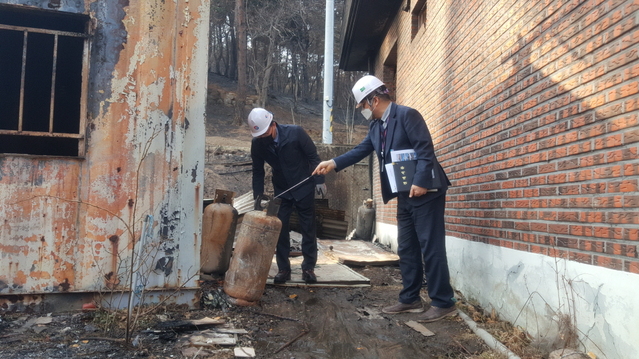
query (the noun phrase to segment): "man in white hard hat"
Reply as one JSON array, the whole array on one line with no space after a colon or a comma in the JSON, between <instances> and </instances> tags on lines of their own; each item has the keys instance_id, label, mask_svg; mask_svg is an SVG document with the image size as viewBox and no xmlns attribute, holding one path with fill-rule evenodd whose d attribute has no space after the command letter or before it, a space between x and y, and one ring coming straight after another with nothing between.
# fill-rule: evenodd
<instances>
[{"instance_id":1,"label":"man in white hard hat","mask_svg":"<svg viewBox=\"0 0 639 359\"><path fill-rule=\"evenodd\" d=\"M423 118L417 110L393 103L383 82L374 76L368 75L357 81L352 90L354 96L363 116L371 121L367 137L358 145L348 152L331 160L320 162L313 174L325 174L332 170L341 170L360 161L374 151L377 156L380 166L381 189L383 202L387 203L391 199L397 197L398 248L400 270L402 275L403 289L399 292L399 303L383 308L384 313L392 314L405 312L420 313L424 311L420 296L424 275L428 280L428 293L432 303L428 310L415 319L422 322L431 322L456 314L445 249L445 225L444 218L446 191L450 183L435 155L431 136ZM414 174L405 191L394 192L389 181L387 164L392 164L392 151L407 150L415 167Z\"/></svg>"},{"instance_id":2,"label":"man in white hard hat","mask_svg":"<svg viewBox=\"0 0 639 359\"><path fill-rule=\"evenodd\" d=\"M308 134L298 125L279 125L273 119L273 114L262 108L253 108L248 117L248 123L253 137L251 151L253 175L252 186L255 198L264 193L265 162L272 167L272 180L275 196L279 195L282 200L277 217L283 222L276 249L276 259L279 270L273 281L279 284L291 280L289 220L294 207L297 211L302 239L302 279L307 283L316 283L317 279L314 270L317 259L317 246L315 224L315 214L314 195L317 190L322 196L327 192L323 176L311 176L312 171L320 162L315 145Z\"/></svg>"}]
</instances>

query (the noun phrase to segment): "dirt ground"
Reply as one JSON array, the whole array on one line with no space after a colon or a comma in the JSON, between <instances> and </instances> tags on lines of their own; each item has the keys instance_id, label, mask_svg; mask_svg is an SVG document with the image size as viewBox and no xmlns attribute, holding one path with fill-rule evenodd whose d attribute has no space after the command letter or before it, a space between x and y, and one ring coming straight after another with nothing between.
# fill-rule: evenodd
<instances>
[{"instance_id":1,"label":"dirt ground","mask_svg":"<svg viewBox=\"0 0 639 359\"><path fill-rule=\"evenodd\" d=\"M479 359L502 358L473 333L459 316L450 317L435 323L424 324L436 335L426 337L404 324L413 318L414 314L387 315L380 312L382 307L394 303L401 288L399 269L394 266L351 268L372 281L369 287L267 286L258 307L229 306L221 290L222 280L202 281L200 308L192 309L176 306L145 307L149 312L141 316L132 335L134 345L126 346L123 340L126 317L124 312L102 309L64 313L0 313L0 358L234 358L233 347L252 347L258 358L337 358L399 358L468 358ZM222 188L242 194L250 191L250 135L246 126L239 126L232 121L232 108L209 104L207 130L207 156L205 198L211 198L216 188ZM481 309L460 298L457 305L506 343L523 359L535 359L544 357L530 347L527 336L492 315L484 315ZM245 329L246 333L237 333L237 344L230 346L207 346L190 344L189 337L203 332L207 328L171 326L178 321L198 319L206 317L223 319L227 328ZM297 117L314 139L319 140L321 133L321 117L309 110L305 115ZM274 107L273 111L282 123L293 123L285 109ZM356 143L366 134L366 125L358 124L356 132ZM422 297L427 301L428 297L424 288Z\"/></svg>"},{"instance_id":2,"label":"dirt ground","mask_svg":"<svg viewBox=\"0 0 639 359\"><path fill-rule=\"evenodd\" d=\"M207 317L224 319L235 328L245 329L248 333L238 335L238 346L253 347L258 358L497 358L477 336L473 334L459 317L451 317L435 323L425 324L436 336L426 337L405 325L415 314L386 315L381 313L381 308L395 301L401 286L398 267L362 267L353 269L371 279L371 286L362 288L300 287L267 286L259 307L229 307L202 303L202 308L194 310L178 307L159 307L142 318L133 336L136 346L126 347L120 339L124 333L124 313L104 310L51 314L50 323L42 324L33 323L36 318L47 318L47 314L5 313L0 324L0 358L234 358L234 354L223 346L207 348L189 346L187 340L189 335L197 334L200 330L149 332L161 328L161 323ZM203 286L204 299L210 293L219 294L219 282L206 282Z\"/></svg>"}]
</instances>

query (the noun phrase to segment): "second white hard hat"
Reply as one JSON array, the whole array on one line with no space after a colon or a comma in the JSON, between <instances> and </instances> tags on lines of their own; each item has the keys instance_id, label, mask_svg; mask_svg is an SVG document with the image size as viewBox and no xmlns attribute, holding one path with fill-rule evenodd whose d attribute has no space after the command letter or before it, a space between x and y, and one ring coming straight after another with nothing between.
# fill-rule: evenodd
<instances>
[{"instance_id":1,"label":"second white hard hat","mask_svg":"<svg viewBox=\"0 0 639 359\"><path fill-rule=\"evenodd\" d=\"M381 80L374 76L370 75L366 75L356 82L352 89L353 94L355 98L357 105L368 95L373 91L378 88L385 84Z\"/></svg>"},{"instance_id":2,"label":"second white hard hat","mask_svg":"<svg viewBox=\"0 0 639 359\"><path fill-rule=\"evenodd\" d=\"M258 137L266 132L273 119L273 115L268 111L262 108L255 108L248 114L248 124L250 128L253 137Z\"/></svg>"}]
</instances>

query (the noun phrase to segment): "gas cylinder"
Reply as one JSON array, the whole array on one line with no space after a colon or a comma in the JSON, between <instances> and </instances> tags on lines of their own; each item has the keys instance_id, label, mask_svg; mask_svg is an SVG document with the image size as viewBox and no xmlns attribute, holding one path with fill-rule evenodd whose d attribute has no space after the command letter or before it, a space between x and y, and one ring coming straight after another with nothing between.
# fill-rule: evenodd
<instances>
[{"instance_id":1,"label":"gas cylinder","mask_svg":"<svg viewBox=\"0 0 639 359\"><path fill-rule=\"evenodd\" d=\"M235 247L228 270L225 275L224 292L229 295L232 303L240 305L255 305L262 295L265 287L282 224L276 215L279 208L279 202L271 201L268 211L253 210L245 214L239 229Z\"/></svg>"},{"instance_id":2,"label":"gas cylinder","mask_svg":"<svg viewBox=\"0 0 639 359\"><path fill-rule=\"evenodd\" d=\"M200 256L201 272L206 273L224 274L228 269L233 247L238 217L238 213L230 203L234 192L217 190L213 203L207 206L204 211L203 218L201 254Z\"/></svg>"},{"instance_id":3,"label":"gas cylinder","mask_svg":"<svg viewBox=\"0 0 639 359\"><path fill-rule=\"evenodd\" d=\"M358 209L358 213L357 217L356 224L355 238L364 240L368 241L372 240L373 231L375 218L375 210L373 207L373 199L366 199L363 203Z\"/></svg>"}]
</instances>

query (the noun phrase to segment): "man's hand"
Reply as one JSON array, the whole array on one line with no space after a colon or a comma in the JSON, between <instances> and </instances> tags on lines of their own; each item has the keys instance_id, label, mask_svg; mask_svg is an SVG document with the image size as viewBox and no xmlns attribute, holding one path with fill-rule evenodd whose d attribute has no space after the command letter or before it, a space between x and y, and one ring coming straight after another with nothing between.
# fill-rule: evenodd
<instances>
[{"instance_id":1,"label":"man's hand","mask_svg":"<svg viewBox=\"0 0 639 359\"><path fill-rule=\"evenodd\" d=\"M321 161L323 162L319 163L315 170L313 171L312 175L324 175L331 171L335 169L336 165L335 163L332 159L327 161Z\"/></svg>"},{"instance_id":2,"label":"man's hand","mask_svg":"<svg viewBox=\"0 0 639 359\"><path fill-rule=\"evenodd\" d=\"M419 197L427 193L428 189L424 188L414 185L412 185L410 191L409 196L410 198L415 197Z\"/></svg>"},{"instance_id":3,"label":"man's hand","mask_svg":"<svg viewBox=\"0 0 639 359\"><path fill-rule=\"evenodd\" d=\"M323 184L316 184L315 191L315 198L320 198L324 199L327 194L327 188L325 183L321 183Z\"/></svg>"}]
</instances>

